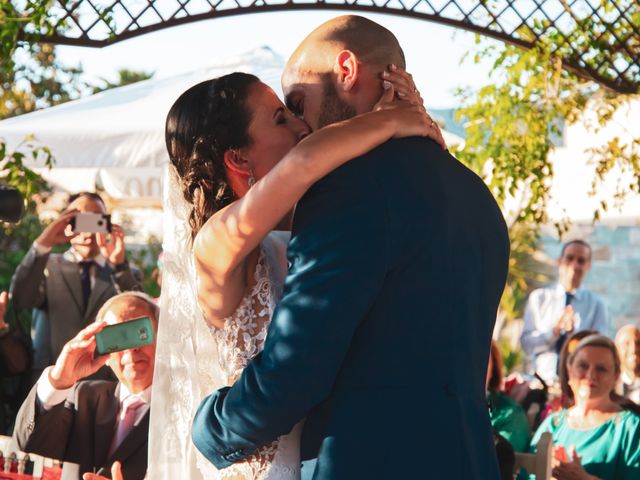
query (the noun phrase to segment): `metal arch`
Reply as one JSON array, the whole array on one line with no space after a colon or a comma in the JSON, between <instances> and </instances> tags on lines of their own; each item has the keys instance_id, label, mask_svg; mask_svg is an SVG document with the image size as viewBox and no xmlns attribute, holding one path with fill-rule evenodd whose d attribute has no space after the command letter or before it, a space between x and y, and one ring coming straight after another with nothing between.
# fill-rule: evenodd
<instances>
[{"instance_id":1,"label":"metal arch","mask_svg":"<svg viewBox=\"0 0 640 480\"><path fill-rule=\"evenodd\" d=\"M638 0L487 0L481 1L459 0L108 0L98 4L100 0L57 0L51 11L54 16L53 34L43 36L38 40L59 44L101 47L157 30L201 20L251 13L308 10L361 11L382 14L389 14L430 21L468 30L525 48L531 48L540 40L554 35L558 40L554 53L563 59L564 66L584 78L592 80L620 93L640 93L640 5ZM576 41L575 31L589 32L589 40L586 44Z\"/></svg>"}]
</instances>

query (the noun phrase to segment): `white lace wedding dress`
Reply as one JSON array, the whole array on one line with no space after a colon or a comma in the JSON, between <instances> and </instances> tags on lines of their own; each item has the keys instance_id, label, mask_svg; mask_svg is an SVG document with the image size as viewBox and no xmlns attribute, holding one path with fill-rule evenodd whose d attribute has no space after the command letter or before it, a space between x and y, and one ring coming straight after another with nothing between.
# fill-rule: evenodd
<instances>
[{"instance_id":1,"label":"white lace wedding dress","mask_svg":"<svg viewBox=\"0 0 640 480\"><path fill-rule=\"evenodd\" d=\"M196 450L191 441L191 422L201 399L223 386L232 384L252 358L262 349L275 304L280 297L283 281L286 274L286 249L289 233L273 232L261 243L260 254L254 277L255 283L238 308L225 322L223 330L210 329L206 326L197 303L195 284L195 270L190 249L188 221L189 207L181 197L174 171L170 168L165 178L164 261L163 284L160 304L161 310L157 342L150 425L148 477L155 480L170 479L298 480L300 476L299 444L301 424L297 425L290 433L261 448L244 461L219 471Z\"/></svg>"},{"instance_id":2,"label":"white lace wedding dress","mask_svg":"<svg viewBox=\"0 0 640 480\"><path fill-rule=\"evenodd\" d=\"M254 275L254 284L237 309L231 316L225 319L225 326L222 330L214 329L213 334L217 344L220 364L229 385L235 381L252 358L262 350L275 305L281 296L283 279L286 273L286 247L289 236L288 232L272 232L261 244L259 258ZM276 480L299 479L300 475L299 443L301 425L299 424L288 434L261 448L246 460L221 471L216 478L231 478Z\"/></svg>"}]
</instances>

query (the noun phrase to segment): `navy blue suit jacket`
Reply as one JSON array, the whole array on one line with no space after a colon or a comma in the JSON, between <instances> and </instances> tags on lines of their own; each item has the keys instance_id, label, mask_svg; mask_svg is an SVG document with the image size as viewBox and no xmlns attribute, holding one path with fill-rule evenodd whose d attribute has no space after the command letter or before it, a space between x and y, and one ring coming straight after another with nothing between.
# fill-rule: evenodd
<instances>
[{"instance_id":1,"label":"navy blue suit jacket","mask_svg":"<svg viewBox=\"0 0 640 480\"><path fill-rule=\"evenodd\" d=\"M411 138L389 142L337 169L312 187L297 206L288 254L290 266L281 300L273 316L263 352L254 359L234 385L204 399L193 423L192 438L198 449L219 468L246 457L258 447L287 432L304 417L303 454L319 457L313 479L400 478L499 479L485 397L485 379L492 331L507 272L509 249L507 229L497 204L481 179L429 139Z\"/></svg>"}]
</instances>

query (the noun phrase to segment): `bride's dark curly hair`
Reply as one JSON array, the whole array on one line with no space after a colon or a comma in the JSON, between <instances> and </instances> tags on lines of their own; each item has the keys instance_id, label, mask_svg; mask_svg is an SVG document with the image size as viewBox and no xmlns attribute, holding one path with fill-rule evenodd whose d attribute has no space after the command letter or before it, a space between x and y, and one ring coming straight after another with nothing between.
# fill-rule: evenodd
<instances>
[{"instance_id":1,"label":"bride's dark curly hair","mask_svg":"<svg viewBox=\"0 0 640 480\"><path fill-rule=\"evenodd\" d=\"M217 211L234 201L237 197L229 184L224 165L224 155L227 150L249 146L251 142L248 132L251 116L247 103L249 89L260 80L254 75L236 72L218 78L202 82L190 88L181 95L172 106L166 119L165 138L169 157L180 178L184 198L193 206L189 219L193 239L206 221Z\"/></svg>"}]
</instances>

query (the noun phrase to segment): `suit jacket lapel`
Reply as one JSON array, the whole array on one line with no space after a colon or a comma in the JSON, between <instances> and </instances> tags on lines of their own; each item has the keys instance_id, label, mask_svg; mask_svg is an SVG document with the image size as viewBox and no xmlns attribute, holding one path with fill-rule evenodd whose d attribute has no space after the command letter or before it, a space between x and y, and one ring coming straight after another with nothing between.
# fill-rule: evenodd
<instances>
[{"instance_id":1,"label":"suit jacket lapel","mask_svg":"<svg viewBox=\"0 0 640 480\"><path fill-rule=\"evenodd\" d=\"M91 315L95 308L99 305L102 298L108 289L112 286L111 279L111 270L108 266L100 267L98 264L96 272L95 281L90 294L87 307L85 311L85 318L90 315Z\"/></svg>"},{"instance_id":2,"label":"suit jacket lapel","mask_svg":"<svg viewBox=\"0 0 640 480\"><path fill-rule=\"evenodd\" d=\"M102 465L107 458L114 433L117 416L120 409L119 395L120 387L119 382L111 394L113 400L109 406L107 412L99 418L96 418L95 435L95 451L96 461L95 465Z\"/></svg>"},{"instance_id":3,"label":"suit jacket lapel","mask_svg":"<svg viewBox=\"0 0 640 480\"><path fill-rule=\"evenodd\" d=\"M78 264L74 261L72 254L70 259L68 254L64 253L64 262L60 262L60 269L64 280L78 309L82 313L83 311L83 306L82 289Z\"/></svg>"}]
</instances>

